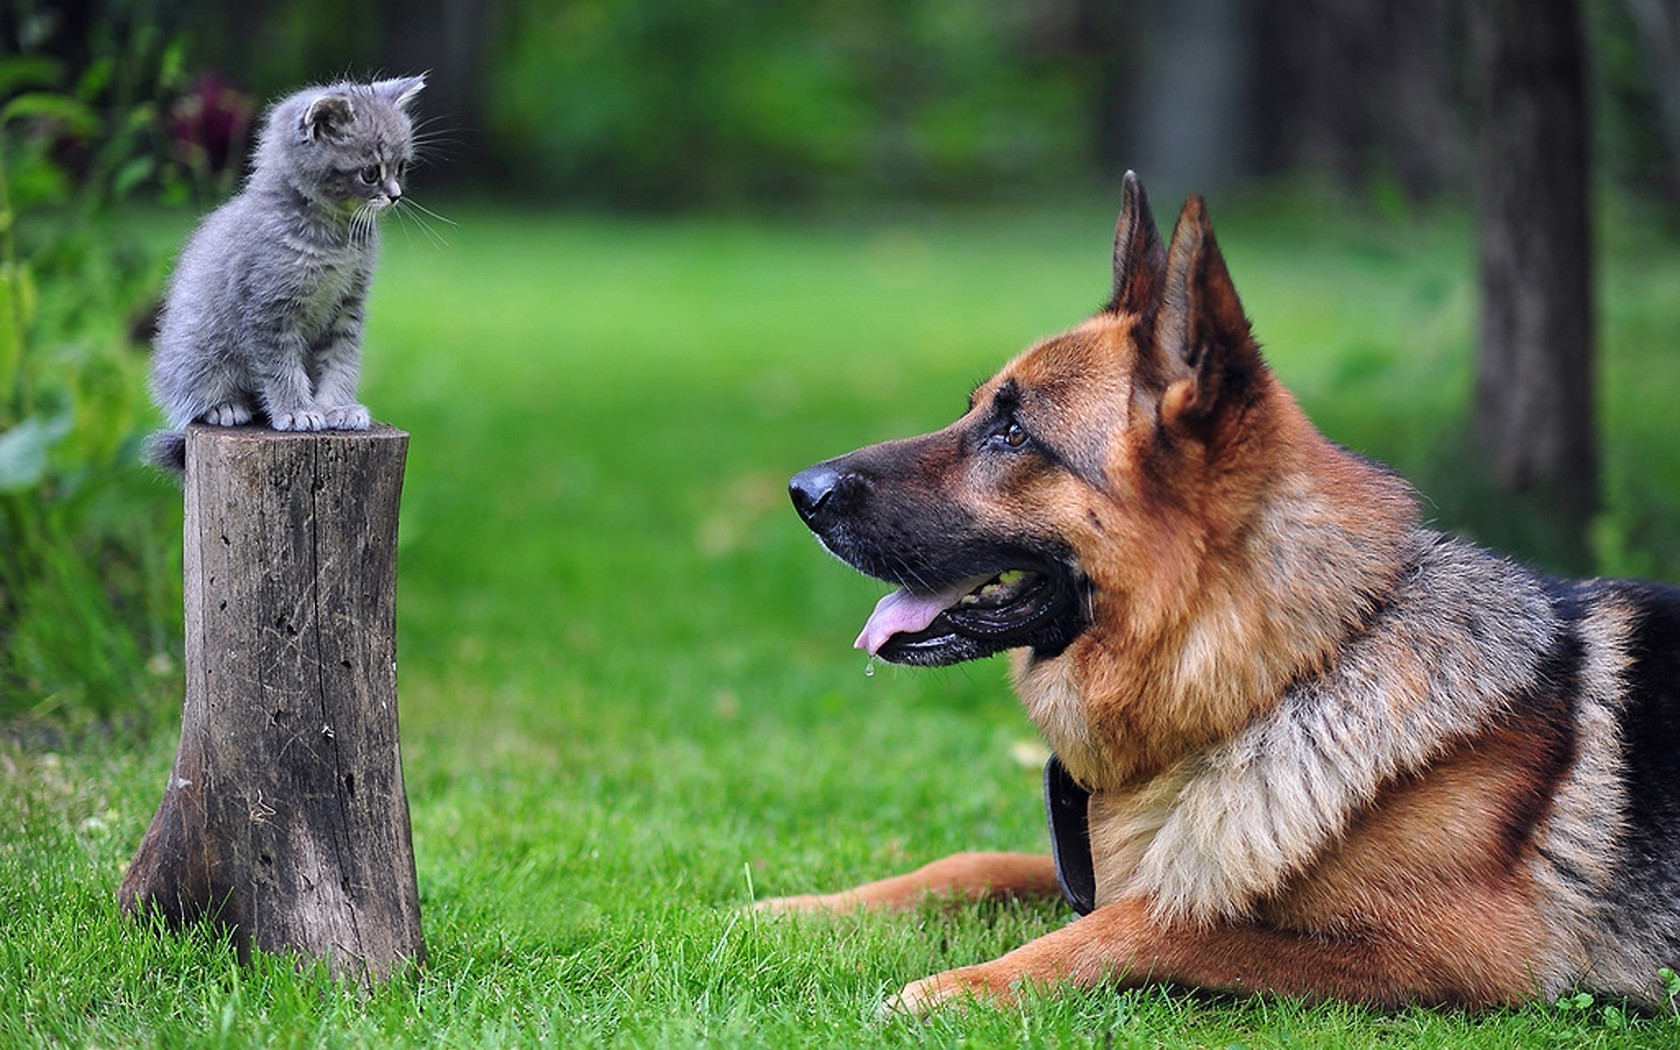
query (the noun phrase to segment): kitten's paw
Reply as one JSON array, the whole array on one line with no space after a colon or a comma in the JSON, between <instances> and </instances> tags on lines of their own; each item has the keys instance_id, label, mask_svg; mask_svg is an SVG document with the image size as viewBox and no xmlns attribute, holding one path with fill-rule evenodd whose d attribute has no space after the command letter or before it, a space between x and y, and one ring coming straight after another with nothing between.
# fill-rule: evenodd
<instances>
[{"instance_id":1,"label":"kitten's paw","mask_svg":"<svg viewBox=\"0 0 1680 1050\"><path fill-rule=\"evenodd\" d=\"M218 426L241 426L250 422L253 415L251 408L243 402L229 401L216 405L201 417L205 423Z\"/></svg>"},{"instance_id":2,"label":"kitten's paw","mask_svg":"<svg viewBox=\"0 0 1680 1050\"><path fill-rule=\"evenodd\" d=\"M325 415L319 410L303 409L289 412L277 412L272 415L272 424L275 429L281 431L319 431L327 427Z\"/></svg>"},{"instance_id":3,"label":"kitten's paw","mask_svg":"<svg viewBox=\"0 0 1680 1050\"><path fill-rule=\"evenodd\" d=\"M365 406L355 403L329 408L325 414L325 424L328 429L353 430L367 430L370 426L370 414Z\"/></svg>"}]
</instances>

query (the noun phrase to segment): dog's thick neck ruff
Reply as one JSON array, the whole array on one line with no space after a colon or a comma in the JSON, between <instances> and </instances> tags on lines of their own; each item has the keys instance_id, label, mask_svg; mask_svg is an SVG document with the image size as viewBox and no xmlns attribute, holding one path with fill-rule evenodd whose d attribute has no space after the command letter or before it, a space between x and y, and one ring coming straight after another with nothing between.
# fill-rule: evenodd
<instances>
[{"instance_id":1,"label":"dog's thick neck ruff","mask_svg":"<svg viewBox=\"0 0 1680 1050\"><path fill-rule=\"evenodd\" d=\"M1116 790L1157 776L1189 755L1232 736L1277 705L1291 685L1322 671L1336 651L1367 625L1374 610L1416 558L1415 502L1404 481L1321 437L1278 386L1278 398L1259 409L1278 415L1270 471L1254 481L1247 512L1213 529L1191 507L1175 511L1137 558L1081 563L1091 582L1094 621L1108 625L1104 631L1086 631L1053 660L1022 652L1014 659L1013 681L1027 712L1072 775L1092 790ZM1337 478L1343 492L1321 480L1327 473Z\"/></svg>"}]
</instances>

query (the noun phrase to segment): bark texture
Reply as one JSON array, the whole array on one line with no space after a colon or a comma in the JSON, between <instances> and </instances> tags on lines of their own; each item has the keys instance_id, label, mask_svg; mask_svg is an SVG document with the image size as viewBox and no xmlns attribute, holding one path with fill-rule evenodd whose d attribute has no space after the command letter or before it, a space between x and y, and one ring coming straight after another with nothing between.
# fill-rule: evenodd
<instances>
[{"instance_id":1,"label":"bark texture","mask_svg":"<svg viewBox=\"0 0 1680 1050\"><path fill-rule=\"evenodd\" d=\"M1572 0L1476 0L1474 34L1480 73L1479 229L1481 302L1475 429L1494 479L1511 490L1539 492L1567 520L1583 522L1597 501L1597 474L1594 414L1593 339L1586 62L1580 11Z\"/></svg>"},{"instance_id":2,"label":"bark texture","mask_svg":"<svg viewBox=\"0 0 1680 1050\"><path fill-rule=\"evenodd\" d=\"M264 429L195 426L188 430L184 538L187 679L181 742L160 806L118 893L129 912L156 911L174 925L210 918L227 926L243 960L253 946L267 952L295 951L324 962L337 975L369 981L385 979L406 960L422 961L423 949L409 816L400 760L395 659L396 528L408 435L383 425L364 433L284 434Z\"/></svg>"}]
</instances>

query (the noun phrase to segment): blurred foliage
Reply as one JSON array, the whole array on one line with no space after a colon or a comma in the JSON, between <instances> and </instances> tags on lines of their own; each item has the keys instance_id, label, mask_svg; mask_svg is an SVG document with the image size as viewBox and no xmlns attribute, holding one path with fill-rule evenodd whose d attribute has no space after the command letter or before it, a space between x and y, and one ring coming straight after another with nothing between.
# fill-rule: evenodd
<instances>
[{"instance_id":1,"label":"blurred foliage","mask_svg":"<svg viewBox=\"0 0 1680 1050\"><path fill-rule=\"evenodd\" d=\"M1657 98L1657 79L1680 77L1680 70L1653 68L1650 56L1642 49L1639 32L1628 13L1629 0L1584 0L1583 9L1588 32L1595 159L1611 179L1651 199L1666 203L1672 212L1680 203L1680 158L1674 154L1680 143L1680 128L1666 127Z\"/></svg>"},{"instance_id":2,"label":"blurred foliage","mask_svg":"<svg viewBox=\"0 0 1680 1050\"><path fill-rule=\"evenodd\" d=\"M763 0L500 0L463 6L459 0L433 0L422 23L386 0L256 0L235 6L195 0L164 16L190 36L198 66L232 72L260 98L271 98L302 82L428 67L433 74L422 106L472 150L455 157L455 175L485 176L539 192L629 206L660 207L837 196L974 195L1076 176L1090 167L1085 81L1090 63L1069 52L1076 0L1022 5L993 0L953 6L932 0L853 0L840 4L805 5Z\"/></svg>"},{"instance_id":3,"label":"blurred foliage","mask_svg":"<svg viewBox=\"0 0 1680 1050\"><path fill-rule=\"evenodd\" d=\"M1381 200L1400 184L1421 194L1464 192L1474 123L1462 5L1381 0L1236 4L1242 41L1226 56L1252 90L1175 105L1164 92L1183 94L1183 78L1163 74L1200 58L1195 41L1173 35L1170 0L1043 0L1037 3L860 0L814 5L761 0L575 0L249 0L235 5L212 0L13 0L18 11L32 12L48 50L77 62L100 53L99 35L159 34L184 42L184 63L200 80L155 83L170 129L215 97L201 128L175 131L167 150L205 203L238 176L253 108L304 83L379 73L431 70L422 106L448 162L425 178L486 180L542 196L646 208L892 198L1010 197L1078 188L1131 164L1147 174L1163 164L1139 129L1168 120L1202 119L1201 134L1236 134L1241 171L1210 173L1212 178L1327 171L1346 189ZM1658 86L1676 75L1658 65L1623 0L1581 0L1592 49L1595 131L1600 169L1641 192L1680 203L1680 131L1662 118ZM215 142L194 165L182 165L191 139Z\"/></svg>"},{"instance_id":4,"label":"blurred foliage","mask_svg":"<svg viewBox=\"0 0 1680 1050\"><path fill-rule=\"evenodd\" d=\"M163 272L159 260L119 233L109 211L144 185L183 196L195 182L191 166L170 161L168 124L156 101L182 80L181 46L143 28L131 33L112 23L95 39L93 58L81 69L30 51L0 55L0 717L39 716L58 709L82 715L143 714L171 665L167 657L179 619L179 589L167 505L179 496L137 466L138 442L150 418L144 392L145 357L133 336L149 327L151 306Z\"/></svg>"},{"instance_id":5,"label":"blurred foliage","mask_svg":"<svg viewBox=\"0 0 1680 1050\"><path fill-rule=\"evenodd\" d=\"M800 5L764 0L585 0L562 5L519 0L507 12L488 74L487 132L490 146L518 177L542 187L639 204L798 198L813 195L953 195L1086 168L1080 84L1052 49L1034 46L1043 9L994 0L956 6L934 0L857 0L846 4Z\"/></svg>"}]
</instances>

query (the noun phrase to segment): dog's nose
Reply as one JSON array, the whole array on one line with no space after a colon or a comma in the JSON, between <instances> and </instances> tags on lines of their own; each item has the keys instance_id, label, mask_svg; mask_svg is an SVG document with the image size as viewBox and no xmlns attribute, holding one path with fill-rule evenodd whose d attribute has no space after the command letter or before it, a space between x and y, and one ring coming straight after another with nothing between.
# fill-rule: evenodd
<instances>
[{"instance_id":1,"label":"dog's nose","mask_svg":"<svg viewBox=\"0 0 1680 1050\"><path fill-rule=\"evenodd\" d=\"M814 517L833 494L840 477L840 472L830 464L824 463L808 468L798 473L790 480L789 487L790 498L800 518L810 525Z\"/></svg>"}]
</instances>

